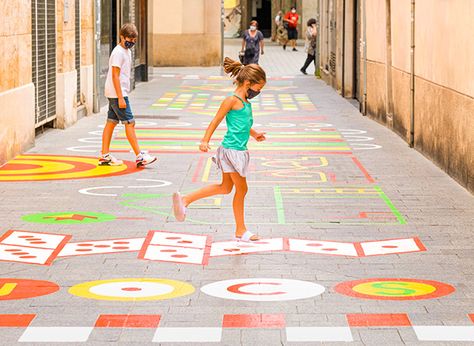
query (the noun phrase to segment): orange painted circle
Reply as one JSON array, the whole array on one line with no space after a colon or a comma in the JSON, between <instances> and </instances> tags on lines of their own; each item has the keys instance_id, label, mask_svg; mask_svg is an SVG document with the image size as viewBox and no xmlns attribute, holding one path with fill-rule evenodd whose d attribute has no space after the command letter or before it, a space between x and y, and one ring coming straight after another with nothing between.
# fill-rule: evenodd
<instances>
[{"instance_id":1,"label":"orange painted circle","mask_svg":"<svg viewBox=\"0 0 474 346\"><path fill-rule=\"evenodd\" d=\"M94 178L128 174L133 173L138 171L133 162L125 161L123 165L117 166L98 166L98 159L94 157L72 156L32 154L18 156L0 168L0 182L37 181Z\"/></svg>"},{"instance_id":2,"label":"orange painted circle","mask_svg":"<svg viewBox=\"0 0 474 346\"><path fill-rule=\"evenodd\" d=\"M412 300L433 299L448 295L454 292L455 288L448 284L436 281L428 280L411 279L403 278L374 278L344 282L334 287L335 291L341 294L353 297L366 299L385 300Z\"/></svg>"},{"instance_id":3,"label":"orange painted circle","mask_svg":"<svg viewBox=\"0 0 474 346\"><path fill-rule=\"evenodd\" d=\"M0 300L13 300L31 298L50 294L55 292L59 290L59 286L53 282L40 280L21 279L11 278L0 278Z\"/></svg>"}]
</instances>

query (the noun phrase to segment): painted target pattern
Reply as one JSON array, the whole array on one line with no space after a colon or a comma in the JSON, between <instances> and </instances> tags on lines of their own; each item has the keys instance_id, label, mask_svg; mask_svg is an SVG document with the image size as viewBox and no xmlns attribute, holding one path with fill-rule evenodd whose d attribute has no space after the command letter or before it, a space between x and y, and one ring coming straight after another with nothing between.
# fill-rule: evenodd
<instances>
[{"instance_id":1,"label":"painted target pattern","mask_svg":"<svg viewBox=\"0 0 474 346\"><path fill-rule=\"evenodd\" d=\"M410 300L433 299L445 296L454 292L455 288L448 284L436 281L405 278L376 278L374 279L367 279L344 282L339 284L335 287L335 291L341 294L357 298L383 300Z\"/></svg>"},{"instance_id":2,"label":"painted target pattern","mask_svg":"<svg viewBox=\"0 0 474 346\"><path fill-rule=\"evenodd\" d=\"M125 161L123 165L117 166L97 166L98 160L94 157L73 156L29 154L18 156L0 168L0 181L5 182L34 181L77 179L94 178L128 174L136 172L135 164L131 162Z\"/></svg>"}]
</instances>

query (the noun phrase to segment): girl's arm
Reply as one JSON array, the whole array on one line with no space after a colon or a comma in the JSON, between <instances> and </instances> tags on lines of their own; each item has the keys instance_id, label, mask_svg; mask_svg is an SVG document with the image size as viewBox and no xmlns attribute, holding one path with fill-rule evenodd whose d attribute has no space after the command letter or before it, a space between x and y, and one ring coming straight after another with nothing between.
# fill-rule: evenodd
<instances>
[{"instance_id":1,"label":"girl's arm","mask_svg":"<svg viewBox=\"0 0 474 346\"><path fill-rule=\"evenodd\" d=\"M241 51L244 51L246 42L245 39L245 35L242 41L242 46Z\"/></svg>"},{"instance_id":2,"label":"girl's arm","mask_svg":"<svg viewBox=\"0 0 474 346\"><path fill-rule=\"evenodd\" d=\"M250 135L258 141L262 141L266 140L265 134L267 133L263 132L259 132L251 128L250 131Z\"/></svg>"},{"instance_id":3,"label":"girl's arm","mask_svg":"<svg viewBox=\"0 0 474 346\"><path fill-rule=\"evenodd\" d=\"M264 44L263 33L262 36L261 34L262 38L260 41L260 47L261 53L263 56L264 52Z\"/></svg>"},{"instance_id":4,"label":"girl's arm","mask_svg":"<svg viewBox=\"0 0 474 346\"><path fill-rule=\"evenodd\" d=\"M210 149L209 142L215 130L219 125L226 115L232 108L235 101L234 97L227 97L222 103L218 111L213 119L208 126L204 136L199 147L200 151L206 152Z\"/></svg>"}]
</instances>

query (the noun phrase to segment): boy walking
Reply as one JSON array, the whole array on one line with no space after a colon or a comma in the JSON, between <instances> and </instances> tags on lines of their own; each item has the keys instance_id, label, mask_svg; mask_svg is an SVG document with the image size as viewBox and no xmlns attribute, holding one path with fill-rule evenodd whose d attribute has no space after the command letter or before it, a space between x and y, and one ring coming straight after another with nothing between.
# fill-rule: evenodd
<instances>
[{"instance_id":1,"label":"boy walking","mask_svg":"<svg viewBox=\"0 0 474 346\"><path fill-rule=\"evenodd\" d=\"M140 149L136 136L135 129L135 122L128 98L128 94L130 91L130 76L132 64L132 55L130 50L136 42L138 34L136 27L130 23L125 23L120 30L120 42L113 50L110 56L109 63L109 68L105 85L105 95L109 101L109 107L107 120L102 137L102 154L99 160L99 165L120 165L124 163L110 154L110 145L114 129L117 124L121 121L125 126L126 136L136 156L136 163L138 168L155 162L157 158Z\"/></svg>"}]
</instances>

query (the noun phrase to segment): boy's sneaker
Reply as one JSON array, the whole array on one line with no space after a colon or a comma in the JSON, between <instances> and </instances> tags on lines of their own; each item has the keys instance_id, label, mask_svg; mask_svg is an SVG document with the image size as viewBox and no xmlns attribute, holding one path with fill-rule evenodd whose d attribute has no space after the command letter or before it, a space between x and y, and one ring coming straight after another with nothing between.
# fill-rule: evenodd
<instances>
[{"instance_id":1,"label":"boy's sneaker","mask_svg":"<svg viewBox=\"0 0 474 346\"><path fill-rule=\"evenodd\" d=\"M148 152L142 151L137 155L136 160L136 166L139 167L143 167L152 163L156 161L158 159L154 156L152 156L147 153Z\"/></svg>"},{"instance_id":2,"label":"boy's sneaker","mask_svg":"<svg viewBox=\"0 0 474 346\"><path fill-rule=\"evenodd\" d=\"M99 159L99 166L105 166L103 165L110 166L118 166L123 164L123 161L116 158L108 153L109 154L101 155L101 157Z\"/></svg>"}]
</instances>

